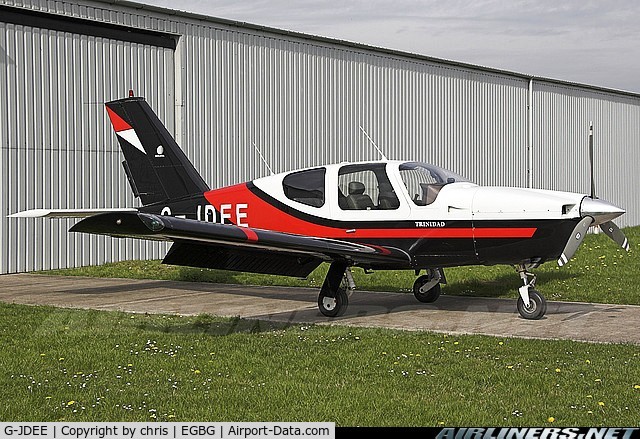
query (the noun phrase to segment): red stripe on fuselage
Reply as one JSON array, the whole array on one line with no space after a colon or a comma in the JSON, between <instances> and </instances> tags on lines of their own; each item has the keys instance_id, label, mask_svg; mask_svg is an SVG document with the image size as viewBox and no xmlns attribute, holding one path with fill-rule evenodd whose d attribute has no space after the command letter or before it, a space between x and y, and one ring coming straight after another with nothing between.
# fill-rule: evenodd
<instances>
[{"instance_id":1,"label":"red stripe on fuselage","mask_svg":"<svg viewBox=\"0 0 640 439\"><path fill-rule=\"evenodd\" d=\"M531 238L537 230L535 227L511 228L501 228L497 227L485 228L450 228L446 227L438 228L365 228L351 229L349 234L346 228L332 227L305 221L283 211L265 201L249 190L245 182L237 185L209 191L204 194L208 202L220 212L224 210L233 224L237 224L236 214L247 215L242 217L242 222L255 229L262 229L306 236L339 239L379 239L410 238L414 239L427 238L478 238L482 239L493 238ZM240 205L241 209L236 208Z\"/></svg>"},{"instance_id":2,"label":"red stripe on fuselage","mask_svg":"<svg viewBox=\"0 0 640 439\"><path fill-rule=\"evenodd\" d=\"M354 236L360 238L475 238L531 238L537 229L534 228L444 228L415 228L393 229L359 229L352 233L348 234L345 233L342 237Z\"/></svg>"},{"instance_id":3,"label":"red stripe on fuselage","mask_svg":"<svg viewBox=\"0 0 640 439\"><path fill-rule=\"evenodd\" d=\"M240 229L246 234L248 240L253 242L257 242L258 240L258 236L255 231L252 230L244 227Z\"/></svg>"}]
</instances>

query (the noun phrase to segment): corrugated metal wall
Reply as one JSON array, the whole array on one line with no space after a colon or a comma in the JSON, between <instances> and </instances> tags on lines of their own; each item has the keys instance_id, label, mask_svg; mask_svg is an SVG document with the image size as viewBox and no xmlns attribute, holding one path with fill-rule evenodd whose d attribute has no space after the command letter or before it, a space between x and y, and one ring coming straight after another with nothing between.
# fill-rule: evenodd
<instances>
[{"instance_id":1,"label":"corrugated metal wall","mask_svg":"<svg viewBox=\"0 0 640 439\"><path fill-rule=\"evenodd\" d=\"M454 170L484 184L526 184L527 100L527 80L520 79L359 50L340 48L331 45L214 28L201 24L191 24L185 30L181 61L188 66L183 101L187 110L180 144L188 145L198 162L212 164L204 170L205 179L215 186L243 181L267 174L268 170L255 150L254 144L260 149L275 172L339 161L352 161L381 158L361 130L361 126L389 158L428 161ZM197 58L212 61L190 67Z\"/></svg>"},{"instance_id":2,"label":"corrugated metal wall","mask_svg":"<svg viewBox=\"0 0 640 439\"><path fill-rule=\"evenodd\" d=\"M597 196L625 208L627 213L615 221L621 227L640 224L640 198L637 194L640 187L640 98L560 86L550 83L534 81L533 106L534 131L533 164L534 187L590 193L590 171L588 143L589 124L593 121L594 133L594 172Z\"/></svg>"},{"instance_id":3,"label":"corrugated metal wall","mask_svg":"<svg viewBox=\"0 0 640 439\"><path fill-rule=\"evenodd\" d=\"M174 67L173 50L0 22L0 148L0 197L0 272L4 273L104 263L109 260L128 259L150 256L159 258L162 253L158 244L123 241L66 232L74 220L9 219L5 217L10 213L38 207L55 208L92 208L106 206L120 207L136 205L120 165L123 159L104 110L103 102L124 96L129 87L143 92L169 126L173 126L173 93Z\"/></svg>"},{"instance_id":4,"label":"corrugated metal wall","mask_svg":"<svg viewBox=\"0 0 640 439\"><path fill-rule=\"evenodd\" d=\"M180 35L176 51L146 45L0 23L0 113L10 115L0 121L1 161L0 273L100 263L104 261L162 256L164 249L154 245L68 234L69 222L6 219L8 213L35 207L113 207L136 206L120 166L121 156L102 106L103 101L124 96L129 87L149 100L211 187L234 183L269 174L255 149L259 148L275 172L339 161L378 158L378 154L359 128L363 128L389 158L429 161L464 175L481 184L527 186L529 79L520 75L431 60L408 55L182 14L169 15L159 11L97 1L0 0L3 4ZM640 142L640 97L592 90L582 87L535 80L533 90L533 187L588 191L587 132L589 120L594 120L599 161L596 170L599 195L628 208L621 225L640 224L640 215L632 192L637 185L638 146Z\"/></svg>"}]
</instances>

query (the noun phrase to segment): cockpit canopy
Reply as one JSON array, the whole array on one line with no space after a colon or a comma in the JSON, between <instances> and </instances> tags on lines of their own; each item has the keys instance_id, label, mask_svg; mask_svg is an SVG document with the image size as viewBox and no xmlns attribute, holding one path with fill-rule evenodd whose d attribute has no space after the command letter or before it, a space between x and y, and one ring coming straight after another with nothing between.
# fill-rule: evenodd
<instances>
[{"instance_id":1,"label":"cockpit canopy","mask_svg":"<svg viewBox=\"0 0 640 439\"><path fill-rule=\"evenodd\" d=\"M401 203L388 174L398 172L409 196L415 205L424 206L431 205L444 185L456 182L469 182L466 178L440 167L420 162L397 162L391 165L385 162L370 162L368 163L342 164L337 167L322 167L291 172L283 178L282 183L284 194L289 199L305 205L320 208L325 205L325 196L336 194L338 198L338 205L341 210L394 210L399 208ZM337 188L327 187L327 174L337 169Z\"/></svg>"}]
</instances>

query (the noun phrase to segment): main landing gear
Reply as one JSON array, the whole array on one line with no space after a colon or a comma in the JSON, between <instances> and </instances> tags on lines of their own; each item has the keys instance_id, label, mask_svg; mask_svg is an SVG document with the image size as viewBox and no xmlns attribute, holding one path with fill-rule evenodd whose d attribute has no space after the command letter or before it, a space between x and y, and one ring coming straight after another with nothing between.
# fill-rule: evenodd
<instances>
[{"instance_id":1,"label":"main landing gear","mask_svg":"<svg viewBox=\"0 0 640 439\"><path fill-rule=\"evenodd\" d=\"M321 313L328 317L338 317L343 315L348 307L349 295L355 288L355 283L350 269L346 262L342 261L334 261L331 264L320 291L318 298L318 306Z\"/></svg>"},{"instance_id":2,"label":"main landing gear","mask_svg":"<svg viewBox=\"0 0 640 439\"><path fill-rule=\"evenodd\" d=\"M318 307L321 313L328 317L338 317L343 315L348 307L349 297L350 293L355 289L355 283L349 265L344 261L333 261L331 264L320 291L318 298ZM426 274L418 277L414 283L413 288L414 295L418 301L425 303L431 303L436 301L439 297L441 293L441 283L447 283L442 269L427 269ZM420 270L416 270L417 275Z\"/></svg>"},{"instance_id":3,"label":"main landing gear","mask_svg":"<svg viewBox=\"0 0 640 439\"><path fill-rule=\"evenodd\" d=\"M523 281L523 285L518 290L520 295L517 302L517 309L521 317L525 319L534 320L540 319L545 315L547 308L547 302L544 296L535 289L536 276L534 274L527 272L525 264L516 265L516 269Z\"/></svg>"},{"instance_id":4,"label":"main landing gear","mask_svg":"<svg viewBox=\"0 0 640 439\"><path fill-rule=\"evenodd\" d=\"M442 270L438 269L427 269L427 274L417 278L413 285L413 294L418 301L425 303L431 303L436 301L439 297L441 293L441 283L446 283Z\"/></svg>"}]
</instances>

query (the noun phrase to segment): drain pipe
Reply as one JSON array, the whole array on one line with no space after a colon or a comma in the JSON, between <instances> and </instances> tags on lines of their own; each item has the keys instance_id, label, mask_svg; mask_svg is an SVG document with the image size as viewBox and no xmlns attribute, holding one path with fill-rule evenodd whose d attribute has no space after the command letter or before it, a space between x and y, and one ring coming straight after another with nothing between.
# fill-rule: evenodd
<instances>
[{"instance_id":1,"label":"drain pipe","mask_svg":"<svg viewBox=\"0 0 640 439\"><path fill-rule=\"evenodd\" d=\"M527 125L528 140L527 141L527 187L532 189L533 185L533 107L533 78L529 78L528 93L527 118L528 118Z\"/></svg>"}]
</instances>

